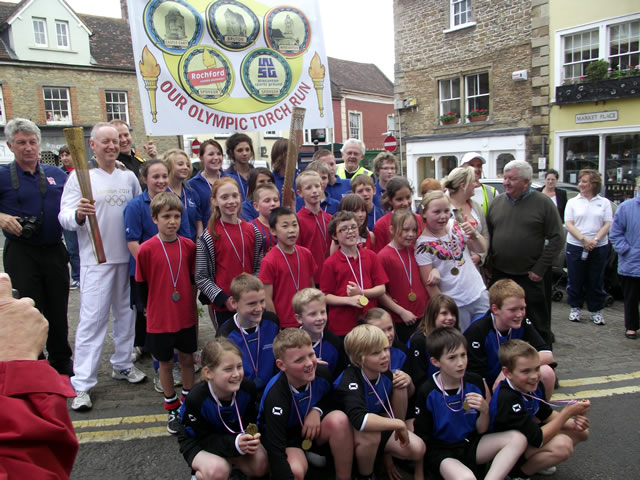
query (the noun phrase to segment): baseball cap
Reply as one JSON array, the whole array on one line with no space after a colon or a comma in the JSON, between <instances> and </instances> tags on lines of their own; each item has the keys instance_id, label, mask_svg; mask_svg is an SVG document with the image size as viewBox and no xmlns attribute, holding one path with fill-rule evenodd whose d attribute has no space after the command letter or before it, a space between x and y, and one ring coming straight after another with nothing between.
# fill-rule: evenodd
<instances>
[{"instance_id":1,"label":"baseball cap","mask_svg":"<svg viewBox=\"0 0 640 480\"><path fill-rule=\"evenodd\" d=\"M459 163L459 167L469 162L475 158L477 158L481 159L482 163L482 164L486 164L486 160L480 153L476 152L469 152L465 154L464 154Z\"/></svg>"}]
</instances>

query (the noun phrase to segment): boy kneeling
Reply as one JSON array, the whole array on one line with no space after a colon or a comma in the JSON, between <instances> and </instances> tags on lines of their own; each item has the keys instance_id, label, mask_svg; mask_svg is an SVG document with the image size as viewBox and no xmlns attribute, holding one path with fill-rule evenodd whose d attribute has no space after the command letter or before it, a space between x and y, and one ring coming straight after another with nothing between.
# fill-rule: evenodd
<instances>
[{"instance_id":1,"label":"boy kneeling","mask_svg":"<svg viewBox=\"0 0 640 480\"><path fill-rule=\"evenodd\" d=\"M525 435L529 444L524 453L525 462L517 473L524 478L539 472L554 474L556 465L570 457L576 444L587 439L589 434L589 420L585 416L591 403L587 400L567 404L560 412L553 411L548 403L544 401L545 395L544 386L540 381L540 357L538 352L529 344L521 340L511 340L500 346L499 355L503 373L506 378L498 386L491 401L490 409L492 430L498 432L510 429L516 429Z\"/></svg>"},{"instance_id":2,"label":"boy kneeling","mask_svg":"<svg viewBox=\"0 0 640 480\"><path fill-rule=\"evenodd\" d=\"M489 407L486 399L488 389L482 378L472 373L466 373L467 359L466 339L458 330L451 328L436 328L427 339L427 349L431 356L430 360L439 371L424 383L417 393L414 430L428 446L425 465L433 474L440 474L445 480L475 479L479 465L492 463L484 478L488 480L503 480L526 448L526 440L520 432L512 431L483 435L489 428Z\"/></svg>"},{"instance_id":3,"label":"boy kneeling","mask_svg":"<svg viewBox=\"0 0 640 480\"><path fill-rule=\"evenodd\" d=\"M353 435L346 416L342 411L330 411L331 383L331 373L322 365L317 366L317 360L309 335L301 329L288 328L281 331L273 342L273 352L280 372L269 381L263 395L258 419L264 429L264 443L269 459L271 478L304 480L308 467L305 451L310 449L314 444L320 446L328 443L334 459L337 480L349 479L351 474L353 451Z\"/></svg>"}]
</instances>

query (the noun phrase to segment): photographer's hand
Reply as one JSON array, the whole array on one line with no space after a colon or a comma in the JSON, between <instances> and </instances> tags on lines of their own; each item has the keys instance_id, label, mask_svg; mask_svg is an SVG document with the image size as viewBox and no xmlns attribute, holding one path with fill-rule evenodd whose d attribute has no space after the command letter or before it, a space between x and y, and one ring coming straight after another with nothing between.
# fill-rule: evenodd
<instances>
[{"instance_id":1,"label":"photographer's hand","mask_svg":"<svg viewBox=\"0 0 640 480\"><path fill-rule=\"evenodd\" d=\"M22 227L18 221L18 217L15 217L4 213L0 213L0 228L5 231L16 236L20 236L22 231Z\"/></svg>"}]
</instances>

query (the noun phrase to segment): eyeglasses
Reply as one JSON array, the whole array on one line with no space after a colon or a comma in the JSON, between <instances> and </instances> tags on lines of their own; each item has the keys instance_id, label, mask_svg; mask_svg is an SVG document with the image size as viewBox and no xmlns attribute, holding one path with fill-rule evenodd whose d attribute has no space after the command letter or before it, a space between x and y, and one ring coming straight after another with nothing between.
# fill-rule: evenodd
<instances>
[{"instance_id":1,"label":"eyeglasses","mask_svg":"<svg viewBox=\"0 0 640 480\"><path fill-rule=\"evenodd\" d=\"M355 226L351 225L353 226L344 227L339 229L338 232L343 234L346 233L357 232L358 230L358 226Z\"/></svg>"}]
</instances>

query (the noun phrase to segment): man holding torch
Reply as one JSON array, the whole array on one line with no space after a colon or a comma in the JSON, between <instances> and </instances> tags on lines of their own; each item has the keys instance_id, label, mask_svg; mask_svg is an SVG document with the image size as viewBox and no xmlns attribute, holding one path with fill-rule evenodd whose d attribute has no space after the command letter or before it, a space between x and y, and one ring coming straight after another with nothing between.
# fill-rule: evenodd
<instances>
[{"instance_id":1,"label":"man holding torch","mask_svg":"<svg viewBox=\"0 0 640 480\"><path fill-rule=\"evenodd\" d=\"M110 360L113 368L112 377L134 383L142 382L146 375L135 367L131 361L134 333L134 312L130 307L129 268L129 256L124 233L124 210L129 201L142 192L138 182L132 171L116 169L116 160L120 151L117 129L107 123L97 123L92 130L89 144L95 155L98 167L90 170L85 166L74 170L66 183L62 197L59 219L65 229L77 231L81 261L81 301L78 327L76 334L73 386L77 395L72 404L73 410L87 410L93 407L89 392L97 383L97 376L104 339L107 331L110 308L113 315L113 337L115 351ZM87 219L95 215L101 233L106 262L99 264L93 250L98 240ZM94 199L93 203L81 195L81 184L89 180Z\"/></svg>"}]
</instances>

